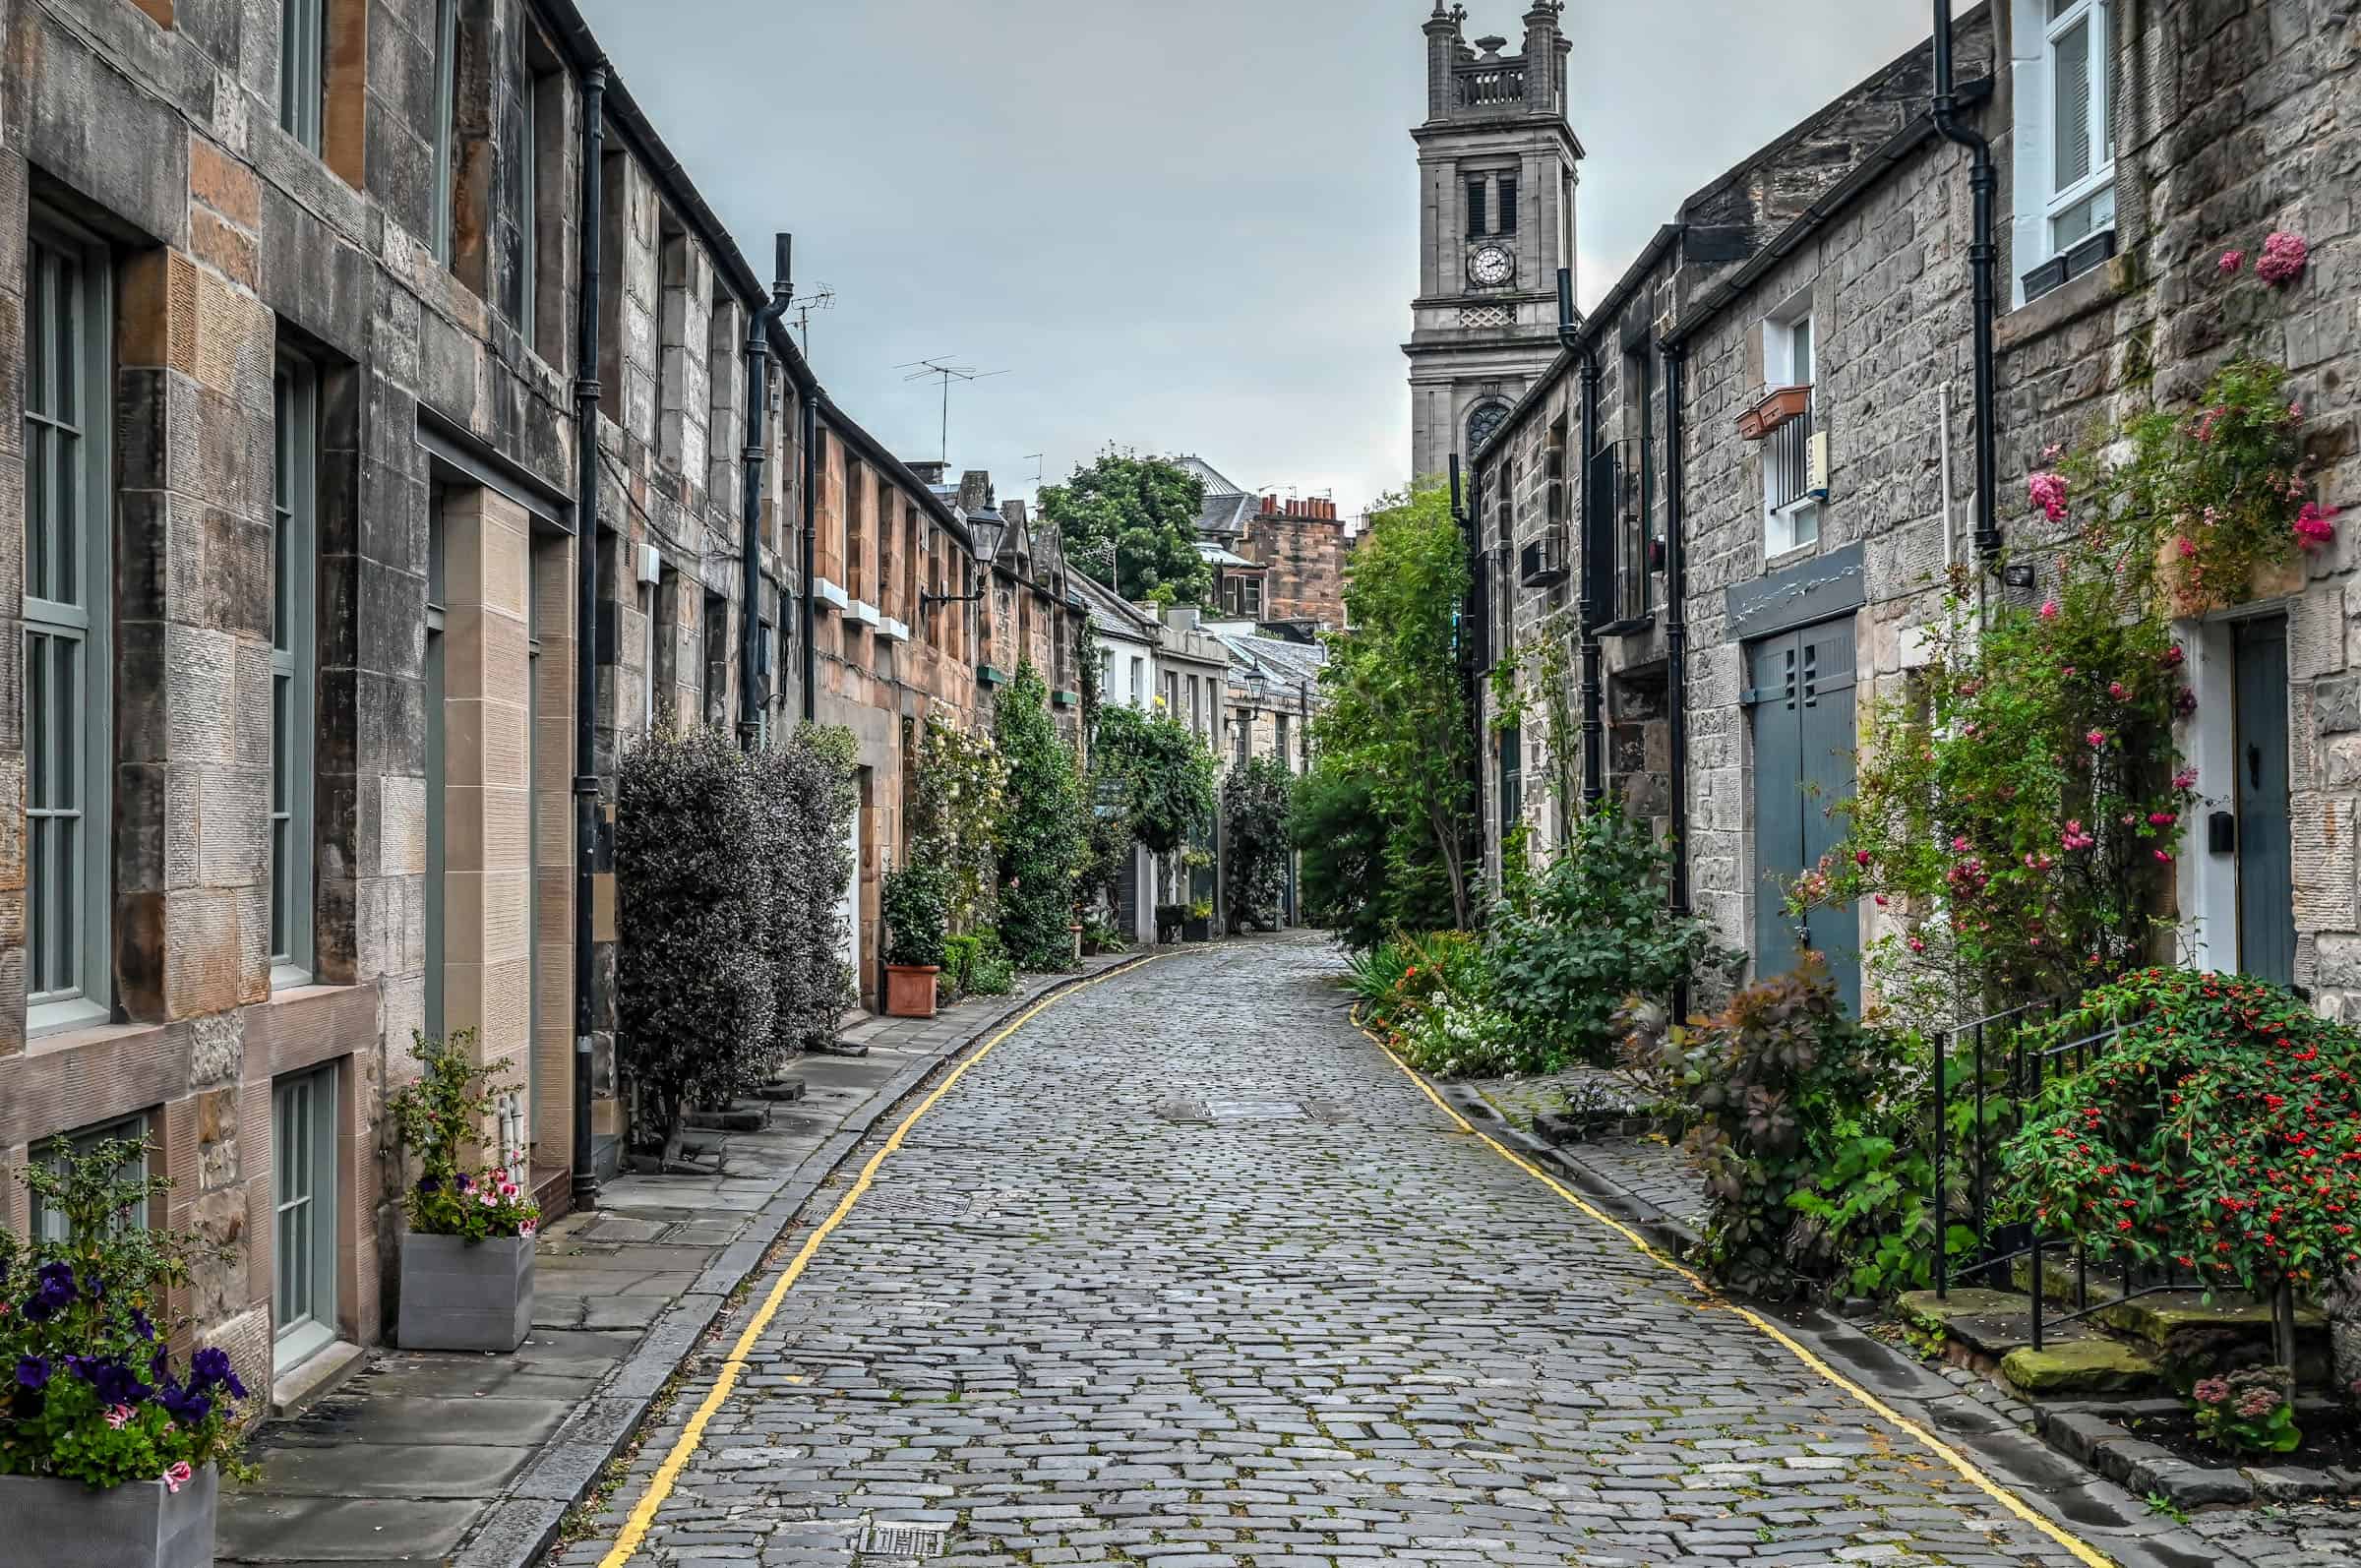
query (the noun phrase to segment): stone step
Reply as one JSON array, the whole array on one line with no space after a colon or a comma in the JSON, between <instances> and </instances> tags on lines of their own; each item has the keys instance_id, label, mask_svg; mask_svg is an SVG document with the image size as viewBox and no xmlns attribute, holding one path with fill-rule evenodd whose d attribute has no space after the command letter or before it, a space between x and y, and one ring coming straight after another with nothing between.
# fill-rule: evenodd
<instances>
[{"instance_id":1,"label":"stone step","mask_svg":"<svg viewBox=\"0 0 2361 1568\"><path fill-rule=\"evenodd\" d=\"M2210 1368L2270 1357L2274 1352L2273 1312L2270 1303L2241 1296L2217 1295L2210 1300L2199 1290L2158 1291L2125 1297L2119 1277L2093 1268L2087 1279L2090 1322L2143 1344L2163 1360L2181 1367ZM2299 1380L2326 1379L2331 1358L2329 1320L2319 1308L2299 1303L2295 1314ZM2075 1310L2079 1298L2070 1259L2065 1268L2044 1267L2043 1290L2055 1308ZM2020 1260L2016 1273L2021 1286L2030 1288L2029 1260Z\"/></svg>"},{"instance_id":2,"label":"stone step","mask_svg":"<svg viewBox=\"0 0 2361 1568\"><path fill-rule=\"evenodd\" d=\"M2162 1386L2162 1372L2157 1357L2146 1348L2115 1338L2085 1322L2045 1325L2041 1350L2032 1349L2031 1299L2020 1293L1960 1287L1939 1299L1932 1292L1907 1293L1897 1303L1907 1320L1923 1331L1936 1332L1999 1363L2002 1376L2024 1394L2053 1397L2071 1394L2144 1393Z\"/></svg>"}]
</instances>

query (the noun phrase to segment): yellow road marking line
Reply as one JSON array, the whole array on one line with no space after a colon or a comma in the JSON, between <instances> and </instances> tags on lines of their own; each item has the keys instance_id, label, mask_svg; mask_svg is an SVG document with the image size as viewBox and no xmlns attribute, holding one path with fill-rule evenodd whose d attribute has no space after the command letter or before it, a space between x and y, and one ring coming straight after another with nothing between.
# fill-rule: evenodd
<instances>
[{"instance_id":1,"label":"yellow road marking line","mask_svg":"<svg viewBox=\"0 0 2361 1568\"><path fill-rule=\"evenodd\" d=\"M914 1125L955 1086L963 1075L1046 1008L1166 955L1150 954L1140 961L1044 996L1008 1022L980 1049L959 1063L900 1123L868 1162L834 1209L805 1239L735 1343L714 1383L652 1477L647 1490L634 1507L620 1536L600 1562L599 1568L621 1568L642 1543L656 1517L702 1439L702 1434L743 1374L754 1346L771 1322L788 1292L806 1271L823 1241L846 1218L871 1185L886 1158L898 1151Z\"/></svg>"},{"instance_id":2,"label":"yellow road marking line","mask_svg":"<svg viewBox=\"0 0 2361 1568\"><path fill-rule=\"evenodd\" d=\"M1899 1428L2002 1506L2057 1542L2088 1568L2117 1568L2112 1559L2038 1513L1931 1431L1902 1416L1872 1392L1849 1379L1763 1315L1725 1297L1701 1276L1657 1248L1637 1232L1586 1200L1542 1168L1478 1128L1442 1098L1429 1082L1373 1033L1360 1025L1356 1009L1355 1026L1464 1132L1479 1138L1497 1155L1543 1182L1586 1216L1621 1236L1646 1256L1686 1280L1706 1301L1700 1310L1726 1309L1790 1353L1804 1365L1880 1417Z\"/></svg>"}]
</instances>

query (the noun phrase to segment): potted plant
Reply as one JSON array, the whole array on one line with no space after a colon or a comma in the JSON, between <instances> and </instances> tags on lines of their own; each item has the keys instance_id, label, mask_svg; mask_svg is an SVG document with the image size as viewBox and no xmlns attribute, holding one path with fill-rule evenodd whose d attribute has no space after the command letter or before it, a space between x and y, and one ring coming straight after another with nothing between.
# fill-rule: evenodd
<instances>
[{"instance_id":1,"label":"potted plant","mask_svg":"<svg viewBox=\"0 0 2361 1568\"><path fill-rule=\"evenodd\" d=\"M414 1033L413 1055L424 1066L423 1074L396 1094L390 1105L399 1147L417 1158L419 1175L405 1192L397 1338L402 1349L510 1353L518 1348L529 1330L534 1290L538 1207L507 1165L464 1169L461 1158L479 1145L498 1097L515 1091L499 1068L473 1059L473 1031L461 1031L441 1042Z\"/></svg>"},{"instance_id":2,"label":"potted plant","mask_svg":"<svg viewBox=\"0 0 2361 1568\"><path fill-rule=\"evenodd\" d=\"M123 1224L172 1185L167 1177L124 1175L152 1150L142 1141L106 1140L77 1154L62 1138L17 1175L38 1206L64 1218L66 1239L24 1242L0 1230L0 1568L211 1568L219 1477L250 1473L237 1459L236 1406L249 1396L224 1350L202 1346L177 1369L167 1346L176 1325L161 1320L170 1291L188 1285L194 1260L218 1254L193 1236Z\"/></svg>"},{"instance_id":3,"label":"potted plant","mask_svg":"<svg viewBox=\"0 0 2361 1568\"><path fill-rule=\"evenodd\" d=\"M1155 921L1158 943L1169 944L1179 941L1187 919L1189 906L1183 903L1159 903L1155 908Z\"/></svg>"},{"instance_id":4,"label":"potted plant","mask_svg":"<svg viewBox=\"0 0 2361 1568\"><path fill-rule=\"evenodd\" d=\"M948 896L947 878L938 868L910 864L886 875L880 902L887 933L884 954L887 1015L896 1017L929 1018L936 1016L938 979L945 954Z\"/></svg>"},{"instance_id":5,"label":"potted plant","mask_svg":"<svg viewBox=\"0 0 2361 1568\"><path fill-rule=\"evenodd\" d=\"M1210 925L1212 914L1212 904L1210 900L1198 900L1186 906L1186 915L1183 924L1183 938L1190 942L1204 942L1210 940Z\"/></svg>"}]
</instances>

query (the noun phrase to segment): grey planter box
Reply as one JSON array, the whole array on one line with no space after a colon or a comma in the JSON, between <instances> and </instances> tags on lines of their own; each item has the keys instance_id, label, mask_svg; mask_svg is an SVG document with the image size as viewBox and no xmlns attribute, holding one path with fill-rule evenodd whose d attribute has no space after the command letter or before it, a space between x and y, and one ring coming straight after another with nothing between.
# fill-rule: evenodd
<instances>
[{"instance_id":1,"label":"grey planter box","mask_svg":"<svg viewBox=\"0 0 2361 1568\"><path fill-rule=\"evenodd\" d=\"M519 1347L529 1331L534 1288L534 1238L526 1237L496 1238L470 1244L459 1237L404 1234L401 1239L400 1292L397 1342L401 1349L509 1353Z\"/></svg>"},{"instance_id":2,"label":"grey planter box","mask_svg":"<svg viewBox=\"0 0 2361 1568\"><path fill-rule=\"evenodd\" d=\"M96 1491L76 1480L0 1476L0 1568L213 1568L218 1474L210 1466L201 1470L174 1495L159 1481L136 1482Z\"/></svg>"}]
</instances>

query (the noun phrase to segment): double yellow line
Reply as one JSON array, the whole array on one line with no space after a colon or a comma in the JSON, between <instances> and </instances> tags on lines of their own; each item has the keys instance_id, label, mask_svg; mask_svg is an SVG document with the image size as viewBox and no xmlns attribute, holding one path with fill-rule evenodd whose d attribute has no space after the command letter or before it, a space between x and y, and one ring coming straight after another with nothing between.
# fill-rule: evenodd
<instances>
[{"instance_id":1,"label":"double yellow line","mask_svg":"<svg viewBox=\"0 0 2361 1568\"><path fill-rule=\"evenodd\" d=\"M1704 1278L1662 1251L1634 1230L1594 1205L1539 1166L1478 1128L1439 1095L1433 1086L1377 1036L1363 1027L1361 1032L1464 1132L1479 1139L1500 1157L1542 1182L1590 1219L1616 1233L1647 1257L1685 1280L1706 1303L1700 1310L1726 1310L1784 1348L1810 1370L1831 1383L1873 1414L1906 1433L1964 1478L2061 1546L2089 1568L2117 1568L2110 1558L2034 1510L1925 1427L1904 1417L1869 1390L1846 1376L1768 1318L1720 1295Z\"/></svg>"},{"instance_id":2,"label":"double yellow line","mask_svg":"<svg viewBox=\"0 0 2361 1568\"><path fill-rule=\"evenodd\" d=\"M774 1318L786 1295L807 1270L822 1243L843 1222L871 1186L884 1162L901 1148L912 1128L950 1092L963 1076L1004 1041L1047 1008L1164 955L1154 955L1045 996L1012 1018L977 1051L963 1060L900 1121L882 1146L869 1159L838 1204L804 1240L733 1346L715 1381L653 1475L647 1490L632 1510L622 1533L602 1559L599 1568L620 1568L638 1549L699 1444L707 1424L725 1403L745 1371L755 1346Z\"/></svg>"}]
</instances>

